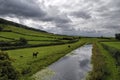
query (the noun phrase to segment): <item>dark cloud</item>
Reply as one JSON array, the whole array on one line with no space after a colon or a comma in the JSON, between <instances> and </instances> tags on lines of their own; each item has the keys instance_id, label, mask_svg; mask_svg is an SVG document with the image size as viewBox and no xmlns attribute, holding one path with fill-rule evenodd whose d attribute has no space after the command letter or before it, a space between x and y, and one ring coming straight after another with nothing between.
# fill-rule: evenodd
<instances>
[{"instance_id":1,"label":"dark cloud","mask_svg":"<svg viewBox=\"0 0 120 80\"><path fill-rule=\"evenodd\" d=\"M20 23L25 24L27 20L31 20L31 23L27 23L27 25L30 24L31 26L34 25L33 27L46 30L50 32L64 34L72 35L99 36L103 35L110 36L110 35L112 36L116 33L120 32L120 22L119 24L120 18L120 0L79 0L72 1L64 0L62 3L61 0L0 0L0 17L4 18L9 17L10 19L12 18L16 18L18 19ZM46 24L47 26L55 26L47 28L44 26ZM44 24L41 26L42 22ZM38 27L35 26L39 25L38 26ZM49 24L50 22L50 25Z\"/></svg>"},{"instance_id":2,"label":"dark cloud","mask_svg":"<svg viewBox=\"0 0 120 80\"><path fill-rule=\"evenodd\" d=\"M80 18L87 19L91 18L91 15L87 13L89 12L82 11L76 11L78 12L74 12L71 14L77 18Z\"/></svg>"},{"instance_id":3,"label":"dark cloud","mask_svg":"<svg viewBox=\"0 0 120 80\"><path fill-rule=\"evenodd\" d=\"M43 9L39 6L38 5L34 0L0 0L0 16L7 16L12 17L25 18L36 19L34 20L48 21L48 22L51 21L57 23L66 23L70 21L70 19L66 16L62 15L58 15L56 16L54 15L50 16L49 13L45 12L44 9Z\"/></svg>"},{"instance_id":4,"label":"dark cloud","mask_svg":"<svg viewBox=\"0 0 120 80\"><path fill-rule=\"evenodd\" d=\"M0 15L3 16L13 16L17 17L30 18L43 18L41 17L45 16L46 13L38 6L37 7L38 4L31 0L32 1L28 0L0 0Z\"/></svg>"}]
</instances>

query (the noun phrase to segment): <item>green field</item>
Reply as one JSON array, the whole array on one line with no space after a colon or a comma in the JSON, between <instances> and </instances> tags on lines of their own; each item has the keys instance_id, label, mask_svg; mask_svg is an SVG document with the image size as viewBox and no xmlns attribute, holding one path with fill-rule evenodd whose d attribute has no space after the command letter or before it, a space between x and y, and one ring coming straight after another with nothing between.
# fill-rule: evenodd
<instances>
[{"instance_id":1,"label":"green field","mask_svg":"<svg viewBox=\"0 0 120 80\"><path fill-rule=\"evenodd\" d=\"M10 54L9 55L14 62L13 61L13 66L18 70L21 72L23 72L25 69L30 68L31 72L28 74L31 75L39 70L44 68L48 66L50 64L54 62L61 57L65 55L76 48L84 44L84 42L82 41L80 41L75 43L70 44L60 45L54 46L44 47L28 48L24 49L12 50L6 51ZM33 58L32 53L35 52L37 52L35 51L39 52L39 54L37 58ZM68 48L68 45L71 45L71 48ZM23 56L22 58L19 56Z\"/></svg>"},{"instance_id":2,"label":"green field","mask_svg":"<svg viewBox=\"0 0 120 80\"><path fill-rule=\"evenodd\" d=\"M16 26L14 25L10 25L0 24L0 27L4 28L2 29L4 30L0 31L0 44L4 46L0 46L0 48L6 47L4 48L9 48L11 49L9 50L5 50L5 52L7 52L10 57L10 59L12 62L13 67L21 74L21 79L23 79L27 78L31 76L38 71L46 67L60 58L73 50L83 45L87 40L88 39L80 39L79 37L75 36L56 35L49 33L45 32L37 31L32 30L21 27ZM18 45L20 46L12 45L17 42L20 38L24 38L27 42L27 44L25 45ZM33 58L33 52L39 52L37 58ZM31 45L37 46L38 47L31 47ZM44 46L44 47L41 45L50 45L48 46ZM70 49L68 46L69 44L71 47ZM75 41L72 40L77 40L77 42ZM14 47L15 48L10 48L12 47ZM16 48L17 46L17 49L13 49ZM10 43L12 44L9 44ZM22 47L24 48L21 48Z\"/></svg>"},{"instance_id":3,"label":"green field","mask_svg":"<svg viewBox=\"0 0 120 80\"><path fill-rule=\"evenodd\" d=\"M111 47L113 47L117 49L120 49L120 42L102 42L102 43Z\"/></svg>"},{"instance_id":4,"label":"green field","mask_svg":"<svg viewBox=\"0 0 120 80\"><path fill-rule=\"evenodd\" d=\"M20 76L20 80L30 80L30 77L38 71L45 68L67 54L73 50L85 44L93 44L93 52L92 59L93 69L90 73L90 79L87 80L118 80L120 79L119 75L120 75L120 52L120 42L114 38L91 38L76 36L57 35L50 33L42 31L31 29L28 28L22 25L13 23L5 22L7 23L0 23L0 27L1 27L4 29L0 31L0 50L2 50L5 52L7 52L10 58L10 60L9 60L14 68L15 69L19 72ZM37 58L33 58L33 52L39 52ZM27 42L25 44L21 44L21 42L23 41ZM22 39L22 41L19 39L23 38ZM72 46L70 47L67 46ZM116 64L117 62L117 66Z\"/></svg>"},{"instance_id":5,"label":"green field","mask_svg":"<svg viewBox=\"0 0 120 80\"><path fill-rule=\"evenodd\" d=\"M68 43L75 42L80 39L78 38L80 37L74 36L69 36L61 35L57 35L50 33L42 31L37 30L39 31L37 31L33 29L30 29L19 24L16 27L13 23L13 25L8 25L0 23L0 27L3 28L1 32L0 30L0 40L2 45L4 41L4 43L7 42L7 45L5 46L0 46L1 49L4 50L9 49L7 50L14 49L24 48L35 47L46 46L50 45L48 46L53 45L64 44ZM17 42L18 44L20 38L24 38L27 42L27 44L23 45L17 45ZM10 46L7 46L8 45Z\"/></svg>"}]
</instances>

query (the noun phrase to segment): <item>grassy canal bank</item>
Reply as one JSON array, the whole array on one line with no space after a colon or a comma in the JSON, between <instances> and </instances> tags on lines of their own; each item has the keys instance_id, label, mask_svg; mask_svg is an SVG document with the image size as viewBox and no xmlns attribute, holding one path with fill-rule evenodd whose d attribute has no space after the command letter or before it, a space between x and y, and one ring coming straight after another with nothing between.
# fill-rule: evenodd
<instances>
[{"instance_id":1,"label":"grassy canal bank","mask_svg":"<svg viewBox=\"0 0 120 80\"><path fill-rule=\"evenodd\" d=\"M117 66L116 65L116 59L111 55L109 51L104 48L104 46L102 46L102 44L98 42L96 42L95 44L94 42L93 48L93 52L92 59L93 69L90 73L90 77L89 80L119 80L120 79L119 74L119 70Z\"/></svg>"},{"instance_id":2,"label":"grassy canal bank","mask_svg":"<svg viewBox=\"0 0 120 80\"><path fill-rule=\"evenodd\" d=\"M32 75L38 71L46 67L59 59L68 53L77 48L85 44L87 40L83 39L78 40L80 41L74 43L61 45L51 46L41 47L29 48L21 49L13 50L9 50L7 51L11 59L16 60L12 63L13 65L20 73L21 75L22 73L21 77L26 80L27 79ZM38 54L37 58L33 58L32 53L32 52L36 52L36 51L40 53ZM70 45L70 47L67 46ZM24 57L19 57L22 56Z\"/></svg>"}]
</instances>

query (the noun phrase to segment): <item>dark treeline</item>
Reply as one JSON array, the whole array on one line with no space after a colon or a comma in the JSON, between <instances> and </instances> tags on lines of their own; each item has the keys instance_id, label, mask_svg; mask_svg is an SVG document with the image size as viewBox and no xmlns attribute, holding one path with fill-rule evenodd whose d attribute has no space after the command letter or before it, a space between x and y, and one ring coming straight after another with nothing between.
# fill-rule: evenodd
<instances>
[{"instance_id":1,"label":"dark treeline","mask_svg":"<svg viewBox=\"0 0 120 80\"><path fill-rule=\"evenodd\" d=\"M115 38L119 40L120 40L120 33L116 33L118 34L115 34Z\"/></svg>"}]
</instances>

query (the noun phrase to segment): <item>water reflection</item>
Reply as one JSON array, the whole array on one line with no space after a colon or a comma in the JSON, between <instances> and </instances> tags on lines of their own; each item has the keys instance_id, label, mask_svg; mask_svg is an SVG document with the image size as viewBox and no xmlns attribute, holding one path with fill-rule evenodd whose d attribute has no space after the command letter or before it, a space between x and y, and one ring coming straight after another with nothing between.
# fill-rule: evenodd
<instances>
[{"instance_id":1,"label":"water reflection","mask_svg":"<svg viewBox=\"0 0 120 80\"><path fill-rule=\"evenodd\" d=\"M85 80L86 75L88 71L90 71L92 67L90 62L91 62L92 49L92 45L86 45L73 51L68 55L64 57L47 68L49 68L53 72L55 73L50 76L46 75L44 79L43 77L42 80L48 80L49 77L49 80ZM40 73L42 72L39 72L34 75L36 75L40 76ZM35 78L37 79L35 80L41 80L39 79Z\"/></svg>"}]
</instances>

